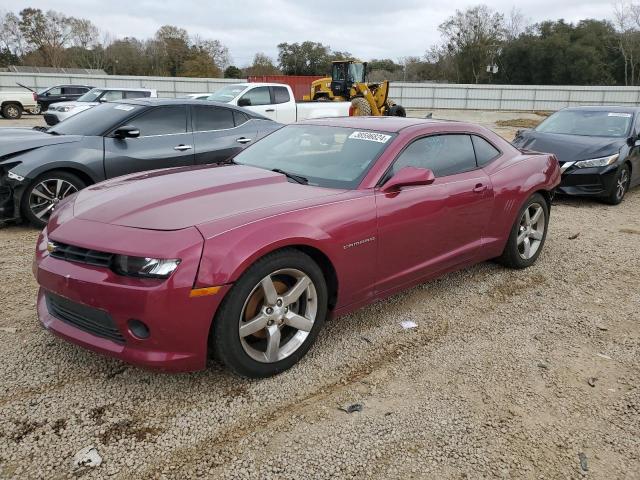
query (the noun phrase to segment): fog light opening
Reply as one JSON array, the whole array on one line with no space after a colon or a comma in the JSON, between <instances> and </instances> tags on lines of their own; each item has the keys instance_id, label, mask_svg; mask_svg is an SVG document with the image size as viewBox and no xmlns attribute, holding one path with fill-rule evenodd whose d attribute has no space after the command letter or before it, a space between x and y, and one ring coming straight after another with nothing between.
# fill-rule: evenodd
<instances>
[{"instance_id":1,"label":"fog light opening","mask_svg":"<svg viewBox=\"0 0 640 480\"><path fill-rule=\"evenodd\" d=\"M147 339L150 334L149 328L142 321L135 319L130 319L128 322L129 332L135 337L139 339Z\"/></svg>"}]
</instances>

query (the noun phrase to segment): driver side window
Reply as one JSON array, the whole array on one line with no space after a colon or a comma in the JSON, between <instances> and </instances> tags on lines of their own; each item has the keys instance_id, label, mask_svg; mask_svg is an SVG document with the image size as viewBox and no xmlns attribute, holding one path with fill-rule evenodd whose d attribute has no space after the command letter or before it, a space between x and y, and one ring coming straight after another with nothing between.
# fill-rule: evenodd
<instances>
[{"instance_id":1,"label":"driver side window","mask_svg":"<svg viewBox=\"0 0 640 480\"><path fill-rule=\"evenodd\" d=\"M470 136L465 134L446 134L444 135L435 135L419 139L410 144L395 161L392 168L392 174L396 174L401 169L408 166L429 169L434 173L435 177L441 177L466 172L477 168L474 150Z\"/></svg>"}]
</instances>

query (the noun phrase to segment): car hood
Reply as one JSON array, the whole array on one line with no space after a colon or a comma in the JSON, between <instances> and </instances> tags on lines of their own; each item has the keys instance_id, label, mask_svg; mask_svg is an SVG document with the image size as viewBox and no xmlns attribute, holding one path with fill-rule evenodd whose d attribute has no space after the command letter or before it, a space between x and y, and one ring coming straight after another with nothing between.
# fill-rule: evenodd
<instances>
[{"instance_id":1,"label":"car hood","mask_svg":"<svg viewBox=\"0 0 640 480\"><path fill-rule=\"evenodd\" d=\"M159 230L176 230L213 222L226 218L245 216L247 221L255 217L256 211L263 211L265 216L296 209L344 191L290 183L285 176L267 170L241 165L218 165L212 166L175 168L130 175L103 182L82 190L74 200L73 215L79 219L137 228Z\"/></svg>"},{"instance_id":2,"label":"car hood","mask_svg":"<svg viewBox=\"0 0 640 480\"><path fill-rule=\"evenodd\" d=\"M49 108L54 111L60 108L69 106L75 108L73 109L80 108L87 109L99 104L99 102L85 102L69 101L64 102L56 102Z\"/></svg>"},{"instance_id":3,"label":"car hood","mask_svg":"<svg viewBox=\"0 0 640 480\"><path fill-rule=\"evenodd\" d=\"M618 153L620 149L626 144L626 138L616 138L581 136L573 135L543 133L532 130L526 130L519 133L514 140L513 143L517 148L555 154L560 162L577 161L601 157Z\"/></svg>"},{"instance_id":4,"label":"car hood","mask_svg":"<svg viewBox=\"0 0 640 480\"><path fill-rule=\"evenodd\" d=\"M0 164L2 161L2 157L46 146L67 143L77 142L83 137L72 135L56 135L48 134L42 131L25 128L2 128L0 131Z\"/></svg>"}]
</instances>

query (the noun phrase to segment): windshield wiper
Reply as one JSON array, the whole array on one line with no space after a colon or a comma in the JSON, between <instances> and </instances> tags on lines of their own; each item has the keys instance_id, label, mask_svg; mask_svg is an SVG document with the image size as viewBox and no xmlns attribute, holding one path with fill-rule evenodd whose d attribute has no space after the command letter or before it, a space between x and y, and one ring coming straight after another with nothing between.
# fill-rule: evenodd
<instances>
[{"instance_id":1,"label":"windshield wiper","mask_svg":"<svg viewBox=\"0 0 640 480\"><path fill-rule=\"evenodd\" d=\"M304 185L308 184L308 179L305 177L287 172L283 170L276 168L271 170L271 171L285 175L287 178L291 179L300 184Z\"/></svg>"}]
</instances>

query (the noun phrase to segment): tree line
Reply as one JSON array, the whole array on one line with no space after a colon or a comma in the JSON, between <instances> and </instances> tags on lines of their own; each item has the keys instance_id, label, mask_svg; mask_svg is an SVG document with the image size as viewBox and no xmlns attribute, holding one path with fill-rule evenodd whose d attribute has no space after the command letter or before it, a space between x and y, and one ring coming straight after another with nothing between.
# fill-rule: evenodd
<instances>
[{"instance_id":1,"label":"tree line","mask_svg":"<svg viewBox=\"0 0 640 480\"><path fill-rule=\"evenodd\" d=\"M619 0L613 5L612 20L586 19L573 24L557 19L532 24L515 8L506 14L481 5L457 11L439 26L440 42L427 48L424 54L396 59L369 59L370 80L431 81L458 83L485 83L569 85L638 85L640 81L640 4L629 0ZM102 69L112 74L135 75L240 78L252 75L327 75L333 60L356 59L349 51L337 50L318 42L280 43L276 60L259 51L248 66L232 65L229 49L218 40L191 35L185 29L170 25L161 26L153 37L144 39L129 37L115 39L99 30L90 20L65 15L59 12L28 8L17 13L9 12L0 17L0 66L17 65L48 67L70 67Z\"/></svg>"}]
</instances>

